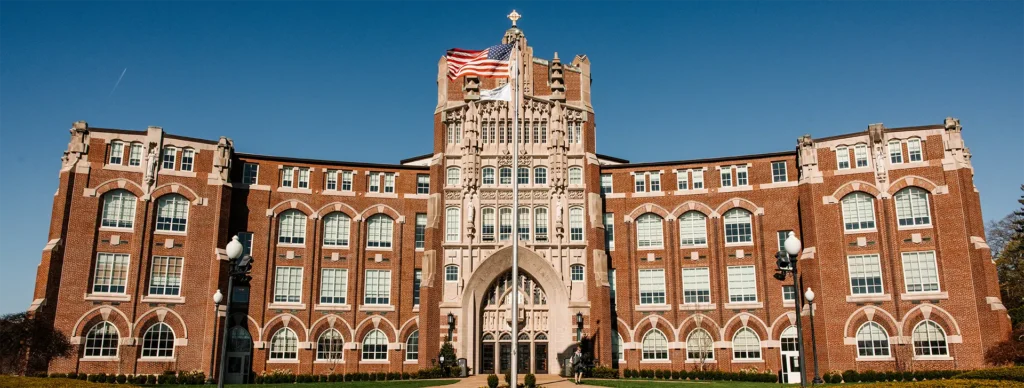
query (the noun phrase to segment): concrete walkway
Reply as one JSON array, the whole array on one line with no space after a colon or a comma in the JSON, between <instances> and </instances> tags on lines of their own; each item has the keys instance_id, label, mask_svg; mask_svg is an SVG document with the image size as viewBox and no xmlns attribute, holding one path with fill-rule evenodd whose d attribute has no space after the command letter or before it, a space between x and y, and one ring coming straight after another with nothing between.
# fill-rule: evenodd
<instances>
[{"instance_id":1,"label":"concrete walkway","mask_svg":"<svg viewBox=\"0 0 1024 388\"><path fill-rule=\"evenodd\" d=\"M567 378L551 374L536 375L537 383L537 387L552 388L585 387L594 387L596 386L580 385L574 384L571 378ZM444 386L447 387L487 388L487 375L475 375L464 379L455 384ZM498 375L499 379L499 385L505 385L504 375ZM519 375L518 381L521 385L526 375Z\"/></svg>"}]
</instances>

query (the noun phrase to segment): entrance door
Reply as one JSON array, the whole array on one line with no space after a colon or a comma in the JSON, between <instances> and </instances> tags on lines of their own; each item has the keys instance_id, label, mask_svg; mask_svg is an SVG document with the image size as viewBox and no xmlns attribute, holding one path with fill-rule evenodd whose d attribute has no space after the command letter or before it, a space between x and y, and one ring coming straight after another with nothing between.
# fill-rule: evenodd
<instances>
[{"instance_id":1,"label":"entrance door","mask_svg":"<svg viewBox=\"0 0 1024 388\"><path fill-rule=\"evenodd\" d=\"M797 334L795 326L791 326L783 331L780 340L781 365L782 377L782 383L787 383L792 384L801 382L802 368L799 357Z\"/></svg>"},{"instance_id":2,"label":"entrance door","mask_svg":"<svg viewBox=\"0 0 1024 388\"><path fill-rule=\"evenodd\" d=\"M503 373L507 371L511 370L511 342L501 342L499 346L500 368L499 373Z\"/></svg>"},{"instance_id":3,"label":"entrance door","mask_svg":"<svg viewBox=\"0 0 1024 388\"><path fill-rule=\"evenodd\" d=\"M482 340L480 353L481 355L481 359L480 374L488 373L487 374L493 373L496 374L500 372L495 370L495 363L494 365L495 357L495 344L493 336L487 333Z\"/></svg>"},{"instance_id":4,"label":"entrance door","mask_svg":"<svg viewBox=\"0 0 1024 388\"><path fill-rule=\"evenodd\" d=\"M227 353L227 359L226 370L224 378L225 383L232 384L241 384L248 383L251 369L251 361L252 343L251 338L246 329L240 326L235 326L230 329Z\"/></svg>"},{"instance_id":5,"label":"entrance door","mask_svg":"<svg viewBox=\"0 0 1024 388\"><path fill-rule=\"evenodd\" d=\"M517 367L519 368L519 372L523 374L530 373L531 364L530 361L530 342L519 342L517 355L518 361Z\"/></svg>"},{"instance_id":6,"label":"entrance door","mask_svg":"<svg viewBox=\"0 0 1024 388\"><path fill-rule=\"evenodd\" d=\"M538 342L534 344L534 348L535 374L547 374L548 372L547 352L548 348L547 343L542 342Z\"/></svg>"}]
</instances>

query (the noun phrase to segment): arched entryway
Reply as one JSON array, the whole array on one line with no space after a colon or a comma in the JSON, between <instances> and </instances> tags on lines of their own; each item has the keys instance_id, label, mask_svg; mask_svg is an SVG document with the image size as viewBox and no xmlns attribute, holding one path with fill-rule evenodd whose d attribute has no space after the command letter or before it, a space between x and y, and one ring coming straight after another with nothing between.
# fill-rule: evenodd
<instances>
[{"instance_id":1,"label":"arched entryway","mask_svg":"<svg viewBox=\"0 0 1024 388\"><path fill-rule=\"evenodd\" d=\"M548 374L548 323L549 311L546 292L530 274L520 270L518 282L512 280L511 269L493 282L486 292L480 311L480 353L479 374L502 373L511 368L511 348L512 344L511 309L512 291L518 288L518 356L520 368L525 372L540 374Z\"/></svg>"},{"instance_id":2,"label":"arched entryway","mask_svg":"<svg viewBox=\"0 0 1024 388\"><path fill-rule=\"evenodd\" d=\"M780 353L782 378L782 382L792 384L800 382L802 375L802 369L799 358L798 339L796 326L791 325L784 330L780 337Z\"/></svg>"},{"instance_id":3,"label":"arched entryway","mask_svg":"<svg viewBox=\"0 0 1024 388\"><path fill-rule=\"evenodd\" d=\"M225 375L225 383L232 384L241 384L248 383L250 379L252 352L252 338L244 326L234 326L229 329L227 347L227 361Z\"/></svg>"}]
</instances>

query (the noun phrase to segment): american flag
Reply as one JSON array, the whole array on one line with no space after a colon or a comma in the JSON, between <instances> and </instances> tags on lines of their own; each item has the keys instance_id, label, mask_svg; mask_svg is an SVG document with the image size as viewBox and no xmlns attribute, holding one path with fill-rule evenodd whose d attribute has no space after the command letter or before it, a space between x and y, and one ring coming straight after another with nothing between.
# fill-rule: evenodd
<instances>
[{"instance_id":1,"label":"american flag","mask_svg":"<svg viewBox=\"0 0 1024 388\"><path fill-rule=\"evenodd\" d=\"M474 75L487 78L508 78L510 73L509 68L509 61L513 44L498 44L483 50L469 50L454 48L447 51L448 79L453 80L462 75Z\"/></svg>"}]
</instances>

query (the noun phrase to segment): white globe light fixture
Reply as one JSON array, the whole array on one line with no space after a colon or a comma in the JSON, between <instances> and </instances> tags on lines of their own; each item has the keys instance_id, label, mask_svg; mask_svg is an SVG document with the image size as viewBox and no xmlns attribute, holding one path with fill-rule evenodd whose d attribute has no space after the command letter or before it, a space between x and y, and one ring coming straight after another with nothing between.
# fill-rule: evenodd
<instances>
[{"instance_id":1,"label":"white globe light fixture","mask_svg":"<svg viewBox=\"0 0 1024 388\"><path fill-rule=\"evenodd\" d=\"M227 244L226 251L228 258L233 260L241 257L244 248L242 244L238 240L238 236L233 236L231 241Z\"/></svg>"},{"instance_id":2,"label":"white globe light fixture","mask_svg":"<svg viewBox=\"0 0 1024 388\"><path fill-rule=\"evenodd\" d=\"M796 237L794 232L790 231L784 243L785 251L791 256L795 256L799 254L801 250L802 246L801 241Z\"/></svg>"},{"instance_id":3,"label":"white globe light fixture","mask_svg":"<svg viewBox=\"0 0 1024 388\"><path fill-rule=\"evenodd\" d=\"M814 298L815 298L815 294L811 288L808 288L805 293L805 299L809 302L813 302Z\"/></svg>"},{"instance_id":4,"label":"white globe light fixture","mask_svg":"<svg viewBox=\"0 0 1024 388\"><path fill-rule=\"evenodd\" d=\"M219 289L218 288L213 296L213 301L215 305L219 305L223 300L223 295Z\"/></svg>"}]
</instances>

